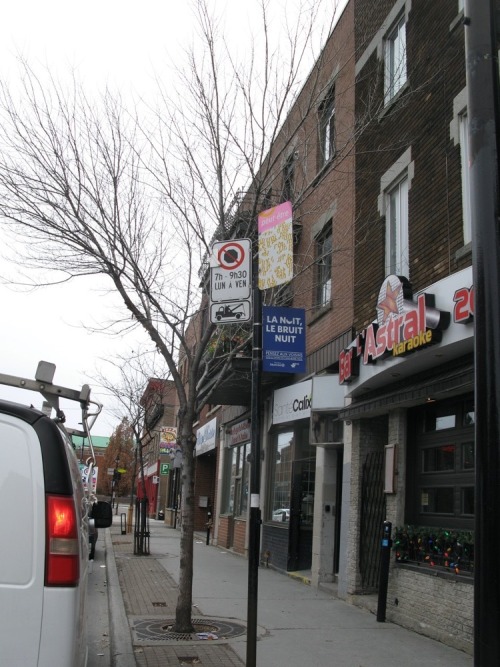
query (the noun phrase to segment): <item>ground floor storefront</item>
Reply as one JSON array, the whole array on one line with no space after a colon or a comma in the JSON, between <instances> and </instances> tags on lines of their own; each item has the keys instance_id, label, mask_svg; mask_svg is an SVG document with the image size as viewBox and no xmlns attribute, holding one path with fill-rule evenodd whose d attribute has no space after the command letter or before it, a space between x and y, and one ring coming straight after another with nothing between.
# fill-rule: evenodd
<instances>
[{"instance_id":1,"label":"ground floor storefront","mask_svg":"<svg viewBox=\"0 0 500 667\"><path fill-rule=\"evenodd\" d=\"M282 571L300 573L314 585L335 584L338 596L356 604L377 597L379 589L381 545L384 522L390 522L392 545L387 596L387 619L471 653L473 644L474 496L474 426L473 299L472 270L465 269L413 296L409 282L392 275L385 280L374 308L378 318L340 353L338 373L318 373L289 385L283 384L266 394L262 416L260 493L258 500L262 520L260 552L262 564ZM249 482L252 463L250 409L233 407L222 410L217 424L220 431L216 461L216 500L213 542L246 556L248 548Z\"/></svg>"},{"instance_id":2,"label":"ground floor storefront","mask_svg":"<svg viewBox=\"0 0 500 667\"><path fill-rule=\"evenodd\" d=\"M345 458L350 463L349 510L343 524L346 538L339 571L338 592L340 597L356 602L378 590L383 521L391 522L392 548L387 597L387 619L471 653L473 641L474 497L474 400L473 327L462 301L471 293L471 271L463 271L432 286L416 299L406 293L404 311L394 313L401 331L409 322L412 301L424 326L419 334L412 328L413 349L403 354L377 354L387 340L391 325L388 316L379 318L378 330L385 326L385 340L379 337L370 343L371 331L363 332L352 347L351 360L358 356L355 374L348 379L346 406L340 415L345 421ZM393 340L396 350L408 349L408 339ZM393 294L397 287L395 282L388 287ZM373 344L368 354L366 344Z\"/></svg>"}]
</instances>

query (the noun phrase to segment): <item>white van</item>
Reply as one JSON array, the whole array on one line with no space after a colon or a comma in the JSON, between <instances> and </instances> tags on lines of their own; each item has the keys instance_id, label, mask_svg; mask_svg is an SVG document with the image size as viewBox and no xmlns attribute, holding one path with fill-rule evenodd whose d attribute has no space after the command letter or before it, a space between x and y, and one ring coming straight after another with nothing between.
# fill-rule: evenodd
<instances>
[{"instance_id":1,"label":"white van","mask_svg":"<svg viewBox=\"0 0 500 667\"><path fill-rule=\"evenodd\" d=\"M42 385L44 397L57 406L55 420L35 408L0 400L0 525L2 546L0 556L0 664L28 667L85 667L87 662L86 595L89 556L88 518L92 500L85 493L77 459L70 438L63 425L63 415L55 398L61 388L44 381ZM85 388L79 393L83 412L90 392ZM13 384L13 376L0 375L0 383ZM40 381L22 381L40 386Z\"/></svg>"}]
</instances>

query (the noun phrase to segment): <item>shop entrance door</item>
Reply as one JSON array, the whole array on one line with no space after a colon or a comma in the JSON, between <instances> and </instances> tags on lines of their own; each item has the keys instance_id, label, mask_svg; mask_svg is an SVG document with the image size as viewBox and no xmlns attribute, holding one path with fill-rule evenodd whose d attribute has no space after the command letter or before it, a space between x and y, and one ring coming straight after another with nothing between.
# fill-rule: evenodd
<instances>
[{"instance_id":1,"label":"shop entrance door","mask_svg":"<svg viewBox=\"0 0 500 667\"><path fill-rule=\"evenodd\" d=\"M306 570L311 569L312 554L313 513L314 503L315 473L315 457L294 461L292 465L291 494L289 530L289 541L287 567L287 571Z\"/></svg>"}]
</instances>

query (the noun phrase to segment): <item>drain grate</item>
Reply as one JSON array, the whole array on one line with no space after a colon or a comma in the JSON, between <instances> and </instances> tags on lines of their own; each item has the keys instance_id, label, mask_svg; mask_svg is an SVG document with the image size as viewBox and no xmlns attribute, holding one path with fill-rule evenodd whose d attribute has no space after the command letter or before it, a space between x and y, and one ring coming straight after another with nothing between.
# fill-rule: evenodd
<instances>
[{"instance_id":1,"label":"drain grate","mask_svg":"<svg viewBox=\"0 0 500 667\"><path fill-rule=\"evenodd\" d=\"M243 635L246 631L246 627L242 624L231 621L217 619L193 618L194 633L176 633L172 629L176 619L142 618L132 619L132 632L134 644L152 644L179 642L184 642L217 641L223 641Z\"/></svg>"}]
</instances>

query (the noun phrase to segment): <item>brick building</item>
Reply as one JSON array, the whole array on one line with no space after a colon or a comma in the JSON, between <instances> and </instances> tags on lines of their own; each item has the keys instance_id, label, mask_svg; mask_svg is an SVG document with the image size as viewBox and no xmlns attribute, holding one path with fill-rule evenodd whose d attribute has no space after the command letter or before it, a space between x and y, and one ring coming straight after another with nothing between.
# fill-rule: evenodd
<instances>
[{"instance_id":1,"label":"brick building","mask_svg":"<svg viewBox=\"0 0 500 667\"><path fill-rule=\"evenodd\" d=\"M391 562L387 615L390 620L467 651L472 651L474 484L473 292L468 169L468 126L462 1L450 0L432 3L421 0L350 0L269 151L272 168L241 197L237 207L230 238L256 237L256 213L287 200L292 202L294 227L294 275L288 286L263 292L264 303L305 309L307 369L304 374L264 373L262 386L261 557L273 568L301 571L315 585L337 581L339 596L358 604L376 605L383 521L391 521L396 548ZM214 541L245 555L248 545L248 495L250 436L249 365L242 359L211 399L217 406L199 422L215 421L212 468L207 476L214 489Z\"/></svg>"},{"instance_id":2,"label":"brick building","mask_svg":"<svg viewBox=\"0 0 500 667\"><path fill-rule=\"evenodd\" d=\"M261 443L263 454L260 501L262 516L262 551L271 566L286 570L311 570L314 581L333 581L339 562L343 446L336 412L343 406L343 390L339 389L336 371L339 353L352 338L353 309L354 175L354 30L353 7L351 2L344 11L290 111L254 183L238 204L233 239L242 237L241 229L253 240L257 234L257 213L289 200L293 208L293 280L285 286L263 291L263 304L303 309L306 329L306 370L303 374L263 372L261 409L265 426ZM215 511L214 540L225 547L245 555L248 545L250 417L249 366L243 353L233 368L230 392L221 388L210 400L222 404L218 416L217 501ZM312 419L322 425L323 435L312 444L310 437ZM298 411L285 409L298 398L305 405Z\"/></svg>"},{"instance_id":3,"label":"brick building","mask_svg":"<svg viewBox=\"0 0 500 667\"><path fill-rule=\"evenodd\" d=\"M148 499L148 512L151 517L156 518L161 510L165 511L174 494L174 489L176 477L175 458L175 429L177 417L177 394L173 381L151 378L141 398L141 404L145 413L143 434L141 439L142 453L142 470L139 470L137 481L137 494L140 499L145 494Z\"/></svg>"},{"instance_id":4,"label":"brick building","mask_svg":"<svg viewBox=\"0 0 500 667\"><path fill-rule=\"evenodd\" d=\"M474 429L471 223L468 202L467 118L463 14L461 3L456 0L434 3L412 0L387 0L375 4L367 0L356 0L356 118L360 129L356 142L356 209L354 321L356 336L341 356L340 375L346 390L346 406L340 415L345 422L345 445L350 461L350 488L346 488L345 543L339 575L339 595L360 603L371 599L368 594L377 588L382 523L386 518L393 526L397 562L391 561L387 611L388 619L465 650L472 651L474 483Z\"/></svg>"}]
</instances>

